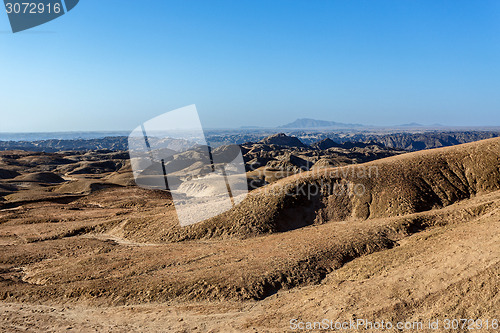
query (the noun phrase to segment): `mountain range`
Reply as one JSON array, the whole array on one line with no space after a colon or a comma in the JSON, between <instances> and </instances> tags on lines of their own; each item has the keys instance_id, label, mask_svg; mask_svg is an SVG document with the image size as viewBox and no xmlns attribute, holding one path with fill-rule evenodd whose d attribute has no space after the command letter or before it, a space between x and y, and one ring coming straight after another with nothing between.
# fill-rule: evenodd
<instances>
[{"instance_id":1,"label":"mountain range","mask_svg":"<svg viewBox=\"0 0 500 333\"><path fill-rule=\"evenodd\" d=\"M297 129L312 128L355 128L362 127L365 125L357 124L352 124L336 122L332 121L318 120L307 118L301 118L289 123L278 127L281 128L293 128Z\"/></svg>"}]
</instances>

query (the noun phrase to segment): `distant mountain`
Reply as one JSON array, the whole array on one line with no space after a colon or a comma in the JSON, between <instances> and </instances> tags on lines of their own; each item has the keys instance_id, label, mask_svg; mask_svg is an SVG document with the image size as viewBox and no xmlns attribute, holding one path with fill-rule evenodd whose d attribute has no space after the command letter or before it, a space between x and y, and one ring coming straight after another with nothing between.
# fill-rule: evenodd
<instances>
[{"instance_id":1,"label":"distant mountain","mask_svg":"<svg viewBox=\"0 0 500 333\"><path fill-rule=\"evenodd\" d=\"M430 128L442 127L446 127L445 125L438 123L436 123L429 125L422 124L414 122L412 122L410 123L403 124L396 126L399 127L415 128L419 127Z\"/></svg>"},{"instance_id":2,"label":"distant mountain","mask_svg":"<svg viewBox=\"0 0 500 333\"><path fill-rule=\"evenodd\" d=\"M423 127L424 125L414 122L411 123L403 124L402 124L397 127Z\"/></svg>"},{"instance_id":3,"label":"distant mountain","mask_svg":"<svg viewBox=\"0 0 500 333\"><path fill-rule=\"evenodd\" d=\"M318 120L307 118L296 119L294 122L284 125L278 127L281 128L293 128L297 129L314 128L349 128L364 127L360 124L349 124L336 122L332 121Z\"/></svg>"}]
</instances>

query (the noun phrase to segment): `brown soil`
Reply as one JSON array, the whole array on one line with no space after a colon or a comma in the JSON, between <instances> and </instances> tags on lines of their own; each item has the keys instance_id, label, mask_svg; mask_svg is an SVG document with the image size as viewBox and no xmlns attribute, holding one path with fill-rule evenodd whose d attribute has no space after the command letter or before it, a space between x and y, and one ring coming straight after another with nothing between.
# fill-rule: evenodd
<instances>
[{"instance_id":1,"label":"brown soil","mask_svg":"<svg viewBox=\"0 0 500 333\"><path fill-rule=\"evenodd\" d=\"M126 332L276 332L291 331L290 320L309 321L363 319L375 321L414 321L445 318L500 319L500 232L500 139L494 139L460 146L402 155L354 167L355 171L330 177L312 172L290 177L254 191L239 207L216 218L184 229L179 228L170 194L164 191L152 191L112 183L114 170L96 178L92 175L77 175L60 185L20 190L26 198L6 196L0 204L0 330L8 332L33 331ZM314 184L323 179L335 183L365 184L367 195L337 195L324 191L310 198L290 194L300 184ZM361 177L358 170L377 165L377 177ZM286 189L281 195L269 191L277 188Z\"/></svg>"}]
</instances>

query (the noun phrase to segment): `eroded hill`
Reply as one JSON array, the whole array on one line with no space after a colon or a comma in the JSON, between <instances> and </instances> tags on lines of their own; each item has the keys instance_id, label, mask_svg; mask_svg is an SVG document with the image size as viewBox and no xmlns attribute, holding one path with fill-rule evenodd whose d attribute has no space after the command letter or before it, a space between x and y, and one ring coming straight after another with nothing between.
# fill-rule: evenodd
<instances>
[{"instance_id":1,"label":"eroded hill","mask_svg":"<svg viewBox=\"0 0 500 333\"><path fill-rule=\"evenodd\" d=\"M115 171L104 173L74 174L68 179L53 177L54 170L73 163L51 164L48 156L11 153L9 159L17 161L2 171L5 198L0 213L0 306L4 320L0 325L5 331L26 328L64 330L69 326L83 330L134 331L218 331L290 331L290 320L314 321L319 319L344 320L363 318L370 320L427 320L431 318L498 318L499 314L500 138L475 143L391 157L362 164L333 168L320 168L285 178L255 190L236 208L210 220L185 228L177 226L175 210L168 192L141 189L126 183L111 183L110 178L122 180L130 172L126 165L116 164ZM97 156L92 152L68 173L82 167L97 170L108 166L93 164ZM37 170L32 176L23 175L23 166L29 163ZM60 159L74 161L82 157L60 155Z\"/></svg>"}]
</instances>

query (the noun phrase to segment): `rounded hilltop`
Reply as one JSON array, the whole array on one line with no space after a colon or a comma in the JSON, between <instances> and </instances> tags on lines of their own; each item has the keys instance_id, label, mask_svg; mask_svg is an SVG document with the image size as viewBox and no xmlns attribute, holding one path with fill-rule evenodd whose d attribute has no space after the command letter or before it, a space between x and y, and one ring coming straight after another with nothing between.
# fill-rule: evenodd
<instances>
[{"instance_id":1,"label":"rounded hilltop","mask_svg":"<svg viewBox=\"0 0 500 333\"><path fill-rule=\"evenodd\" d=\"M258 142L260 143L270 145L275 145L287 147L308 147L303 143L296 137L288 136L284 133L278 133L267 137Z\"/></svg>"}]
</instances>

